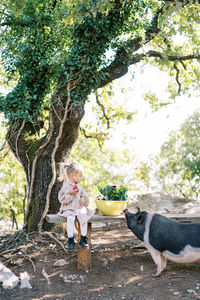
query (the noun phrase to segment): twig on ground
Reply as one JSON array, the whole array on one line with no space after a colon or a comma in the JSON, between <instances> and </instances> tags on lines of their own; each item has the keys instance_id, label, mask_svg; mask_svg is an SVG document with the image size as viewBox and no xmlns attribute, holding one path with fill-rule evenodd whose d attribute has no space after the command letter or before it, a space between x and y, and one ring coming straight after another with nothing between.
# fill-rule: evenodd
<instances>
[{"instance_id":1,"label":"twig on ground","mask_svg":"<svg viewBox=\"0 0 200 300\"><path fill-rule=\"evenodd\" d=\"M47 232L42 232L41 235L45 235L54 240L54 242L55 242L60 245L62 249L65 253L69 254L68 250L66 249L62 243L63 242L61 242L56 238L51 234L53 233Z\"/></svg>"},{"instance_id":2,"label":"twig on ground","mask_svg":"<svg viewBox=\"0 0 200 300\"><path fill-rule=\"evenodd\" d=\"M42 270L42 274L47 281L48 285L50 285L50 281L49 277L44 268Z\"/></svg>"},{"instance_id":3,"label":"twig on ground","mask_svg":"<svg viewBox=\"0 0 200 300\"><path fill-rule=\"evenodd\" d=\"M36 273L36 269L35 265L32 260L29 256L24 255L25 260L26 259L32 264L34 272Z\"/></svg>"}]
</instances>

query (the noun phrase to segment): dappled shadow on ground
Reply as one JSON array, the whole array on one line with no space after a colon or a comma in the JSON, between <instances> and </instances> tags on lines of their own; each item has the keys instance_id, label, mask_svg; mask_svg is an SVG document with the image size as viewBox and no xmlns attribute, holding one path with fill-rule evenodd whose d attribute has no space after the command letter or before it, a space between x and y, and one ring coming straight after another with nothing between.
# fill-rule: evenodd
<instances>
[{"instance_id":1,"label":"dappled shadow on ground","mask_svg":"<svg viewBox=\"0 0 200 300\"><path fill-rule=\"evenodd\" d=\"M168 263L167 269L161 277L155 278L151 274L156 272L156 267L149 254L140 242L126 227L107 230L103 229L92 232L92 267L88 272L77 270L77 249L72 253L65 253L52 239L34 237L30 242L16 251L4 252L1 256L1 261L18 276L22 272L28 271L30 278L32 289L22 289L18 286L12 290L5 290L0 286L0 299L31 300L59 300L75 299L79 300L86 299L130 299L134 300L181 299L200 299L200 264L180 265L172 263ZM65 266L59 267L54 267L54 261L63 258L68 262ZM67 244L62 233L59 240ZM48 275L49 282L42 274L44 270Z\"/></svg>"}]
</instances>

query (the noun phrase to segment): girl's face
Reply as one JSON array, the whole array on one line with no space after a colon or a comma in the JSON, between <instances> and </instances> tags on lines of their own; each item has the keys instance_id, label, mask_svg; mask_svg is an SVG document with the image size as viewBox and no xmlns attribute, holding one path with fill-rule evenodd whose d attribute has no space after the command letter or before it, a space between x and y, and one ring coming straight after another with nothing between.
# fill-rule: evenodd
<instances>
[{"instance_id":1,"label":"girl's face","mask_svg":"<svg viewBox=\"0 0 200 300\"><path fill-rule=\"evenodd\" d=\"M80 182L83 176L82 172L80 171L76 171L76 173L71 175L71 176L70 178L72 182L76 184Z\"/></svg>"}]
</instances>

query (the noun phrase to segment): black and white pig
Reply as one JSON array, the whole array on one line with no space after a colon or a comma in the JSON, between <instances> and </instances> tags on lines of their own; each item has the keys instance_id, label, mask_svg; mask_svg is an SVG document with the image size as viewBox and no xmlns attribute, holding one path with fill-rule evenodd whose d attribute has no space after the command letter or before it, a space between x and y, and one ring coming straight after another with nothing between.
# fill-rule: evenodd
<instances>
[{"instance_id":1,"label":"black and white pig","mask_svg":"<svg viewBox=\"0 0 200 300\"><path fill-rule=\"evenodd\" d=\"M146 247L150 253L154 261L157 266L157 271L155 276L159 276L166 267L167 259L179 263L189 263L194 262L200 260L200 223L182 223L168 218L159 214L152 214L145 211L138 210L137 214L133 214L126 209L124 211L128 227L140 240L144 242Z\"/></svg>"}]
</instances>

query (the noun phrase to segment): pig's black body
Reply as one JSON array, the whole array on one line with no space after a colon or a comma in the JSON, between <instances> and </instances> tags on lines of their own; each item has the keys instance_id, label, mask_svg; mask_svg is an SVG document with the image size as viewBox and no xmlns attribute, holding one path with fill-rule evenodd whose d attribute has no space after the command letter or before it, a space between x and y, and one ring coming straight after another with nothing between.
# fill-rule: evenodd
<instances>
[{"instance_id":1,"label":"pig's black body","mask_svg":"<svg viewBox=\"0 0 200 300\"><path fill-rule=\"evenodd\" d=\"M127 222L128 227L138 238L144 242L152 257L157 266L157 277L165 269L166 265L167 259L180 263L188 263L198 261L200 261L200 223L181 223L158 214L152 214L145 212L140 212L140 211L135 214L130 213L128 210L124 210Z\"/></svg>"},{"instance_id":2,"label":"pig's black body","mask_svg":"<svg viewBox=\"0 0 200 300\"><path fill-rule=\"evenodd\" d=\"M200 248L200 223L181 223L174 220L169 219L163 216L158 214L154 214L150 225L149 232L149 242L151 246L161 252L163 252L167 250L175 254L179 254L188 244L192 247Z\"/></svg>"}]
</instances>

